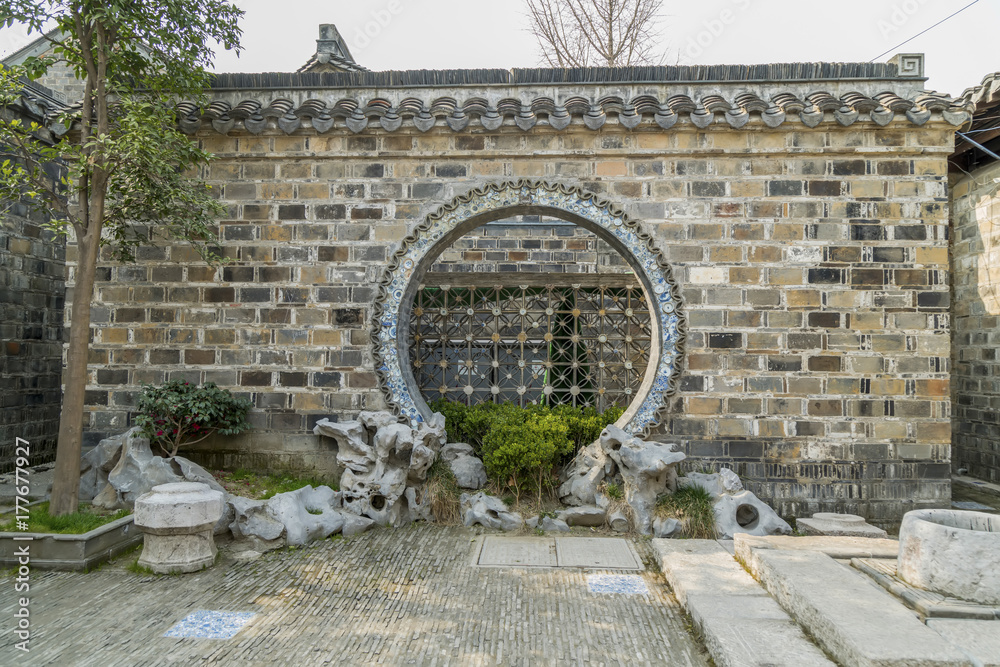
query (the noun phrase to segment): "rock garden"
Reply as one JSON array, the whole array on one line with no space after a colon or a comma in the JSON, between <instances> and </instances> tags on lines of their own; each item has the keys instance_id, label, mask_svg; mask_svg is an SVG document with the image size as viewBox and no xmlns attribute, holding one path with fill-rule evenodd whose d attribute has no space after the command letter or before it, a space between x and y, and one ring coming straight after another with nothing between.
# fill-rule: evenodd
<instances>
[{"instance_id":1,"label":"rock garden","mask_svg":"<svg viewBox=\"0 0 1000 667\"><path fill-rule=\"evenodd\" d=\"M314 433L335 442L340 480L300 480L290 476L256 474L245 471L212 473L177 452L211 433L237 433L245 429L246 403L217 388L174 383L144 391L135 428L102 441L83 457L81 496L102 511L131 511L138 502L155 514L172 496L150 496L167 489L189 504L216 502L187 496L199 489L220 499L219 512L211 515L211 533L235 552L250 555L286 546L298 546L336 534L351 536L375 526L403 527L414 521L457 523L500 531L568 532L574 528L662 537L730 537L736 530L758 535L792 532L790 527L742 485L736 474L726 469L713 473L679 472L686 455L673 444L638 439L613 424L622 412L616 408L599 415L594 409L483 404L471 407L439 401L430 420L411 424L387 412L361 412L354 421L319 420ZM142 528L149 535L175 535L179 528L159 526Z\"/></svg>"}]
</instances>

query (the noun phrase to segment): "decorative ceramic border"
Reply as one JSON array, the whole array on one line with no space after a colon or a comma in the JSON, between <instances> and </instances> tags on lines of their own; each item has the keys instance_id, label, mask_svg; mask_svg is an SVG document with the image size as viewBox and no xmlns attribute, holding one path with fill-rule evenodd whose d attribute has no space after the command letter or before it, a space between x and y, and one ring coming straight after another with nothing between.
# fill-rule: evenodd
<instances>
[{"instance_id":1,"label":"decorative ceramic border","mask_svg":"<svg viewBox=\"0 0 1000 667\"><path fill-rule=\"evenodd\" d=\"M649 295L657 339L647 376L638 395L626 412L626 431L647 433L660 422L667 398L676 391L686 333L686 320L678 287L667 264L647 233L619 207L609 201L580 187L523 179L489 184L458 197L431 214L405 239L390 261L379 284L379 294L373 310L372 327L376 371L390 410L415 422L423 421L429 411L412 378L407 350L409 309L423 274L440 253L465 232L486 222L528 210L571 220L600 236L624 256Z\"/></svg>"}]
</instances>

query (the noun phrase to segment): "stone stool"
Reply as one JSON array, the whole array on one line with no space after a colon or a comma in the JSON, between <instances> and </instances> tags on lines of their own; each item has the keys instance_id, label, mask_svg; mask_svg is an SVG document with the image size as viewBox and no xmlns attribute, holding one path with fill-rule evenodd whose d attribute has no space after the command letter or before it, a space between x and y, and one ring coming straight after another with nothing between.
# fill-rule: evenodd
<instances>
[{"instance_id":1,"label":"stone stool","mask_svg":"<svg viewBox=\"0 0 1000 667\"><path fill-rule=\"evenodd\" d=\"M144 532L144 546L138 564L160 574L198 571L213 564L217 553L212 530L222 516L223 508L223 494L202 483L182 482L158 485L135 501L134 524Z\"/></svg>"}]
</instances>

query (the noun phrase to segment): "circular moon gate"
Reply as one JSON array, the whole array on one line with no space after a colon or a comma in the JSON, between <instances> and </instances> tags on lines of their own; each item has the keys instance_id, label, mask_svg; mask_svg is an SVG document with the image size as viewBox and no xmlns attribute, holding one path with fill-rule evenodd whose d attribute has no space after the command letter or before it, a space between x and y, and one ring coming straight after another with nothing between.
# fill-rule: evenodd
<instances>
[{"instance_id":1,"label":"circular moon gate","mask_svg":"<svg viewBox=\"0 0 1000 667\"><path fill-rule=\"evenodd\" d=\"M595 194L576 187L529 180L495 182L458 197L428 216L402 244L391 260L380 282L372 323L376 371L390 409L414 422L421 422L432 414L414 381L408 346L410 314L416 292L424 275L441 252L470 230L488 222L514 215L548 215L571 221L596 234L625 258L645 290L652 317L653 331L649 365L636 397L617 423L631 433L647 433L659 423L667 397L676 391L686 329L679 291L668 266L646 232L619 207ZM570 273L558 275L571 281Z\"/></svg>"}]
</instances>

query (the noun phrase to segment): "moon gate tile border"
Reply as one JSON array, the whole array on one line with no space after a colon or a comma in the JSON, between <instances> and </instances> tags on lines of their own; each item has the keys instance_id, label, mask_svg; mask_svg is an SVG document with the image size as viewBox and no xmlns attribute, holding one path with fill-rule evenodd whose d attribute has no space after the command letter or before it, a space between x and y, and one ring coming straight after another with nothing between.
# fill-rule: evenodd
<instances>
[{"instance_id":1,"label":"moon gate tile border","mask_svg":"<svg viewBox=\"0 0 1000 667\"><path fill-rule=\"evenodd\" d=\"M391 410L413 422L425 420L414 395L419 393L401 366L404 327L399 326L406 292L414 276L435 259L442 239L449 233L465 223L503 210L529 206L563 212L590 222L598 233L614 239L630 253L630 264L641 271L640 279L647 290L659 330L659 352L650 364L656 371L645 395L637 396L630 408L638 403L638 408L624 427L631 432L648 434L661 420L666 408L666 399L676 391L686 334L686 322L680 292L668 265L648 234L618 206L596 194L579 187L527 179L491 183L459 196L429 215L403 242L390 261L381 279L371 323L376 371L380 385Z\"/></svg>"}]
</instances>

